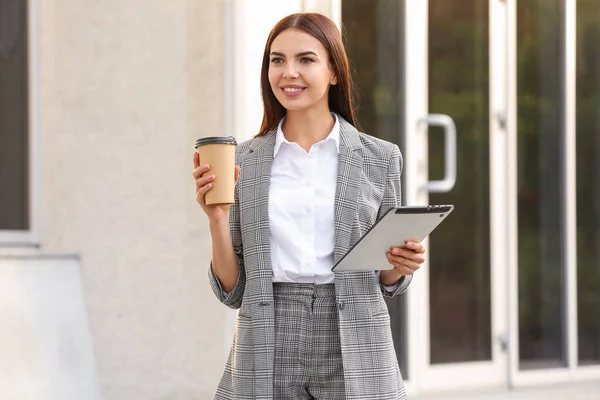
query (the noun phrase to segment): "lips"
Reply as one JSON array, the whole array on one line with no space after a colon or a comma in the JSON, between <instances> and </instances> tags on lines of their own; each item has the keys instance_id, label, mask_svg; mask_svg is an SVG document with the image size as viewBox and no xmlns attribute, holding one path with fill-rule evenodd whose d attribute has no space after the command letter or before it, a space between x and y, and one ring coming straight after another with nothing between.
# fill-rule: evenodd
<instances>
[{"instance_id":1,"label":"lips","mask_svg":"<svg viewBox=\"0 0 600 400\"><path fill-rule=\"evenodd\" d=\"M296 97L302 94L306 88L305 87L297 86L285 86L280 88L285 96L290 97Z\"/></svg>"}]
</instances>

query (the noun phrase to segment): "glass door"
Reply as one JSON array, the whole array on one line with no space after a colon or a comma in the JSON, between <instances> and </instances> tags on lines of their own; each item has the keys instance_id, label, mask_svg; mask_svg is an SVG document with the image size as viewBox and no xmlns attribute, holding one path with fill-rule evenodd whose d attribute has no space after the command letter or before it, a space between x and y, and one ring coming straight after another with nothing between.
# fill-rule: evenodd
<instances>
[{"instance_id":1,"label":"glass door","mask_svg":"<svg viewBox=\"0 0 600 400\"><path fill-rule=\"evenodd\" d=\"M406 295L388 301L399 362L411 393L529 385L596 379L600 376L599 270L600 228L599 206L600 146L599 122L600 6L596 0L342 0L342 21L360 100L359 119L365 132L399 144L404 156L403 201L404 205L453 203L456 210L428 239L428 262L416 275Z\"/></svg>"},{"instance_id":2,"label":"glass door","mask_svg":"<svg viewBox=\"0 0 600 400\"><path fill-rule=\"evenodd\" d=\"M420 392L506 385L508 372L507 353L508 311L506 299L505 236L506 229L505 168L506 90L505 51L506 31L504 2L491 0L429 0L416 2L407 1L405 5L405 131L406 198L407 204L455 204L455 211L435 232L428 241L429 263L419 274L408 296L408 342L415 345L414 357L409 357L409 368L417 373L411 383Z\"/></svg>"},{"instance_id":3,"label":"glass door","mask_svg":"<svg viewBox=\"0 0 600 400\"><path fill-rule=\"evenodd\" d=\"M506 386L508 373L507 354L508 313L506 295L507 274L506 261L506 93L506 3L501 0L342 0L341 18L359 101L358 119L364 132L397 143L404 155L403 203L408 205L425 204L455 204L455 211L438 229L428 242L428 262L415 277L406 296L388 300L395 343L401 369L412 393L482 386Z\"/></svg>"},{"instance_id":4,"label":"glass door","mask_svg":"<svg viewBox=\"0 0 600 400\"><path fill-rule=\"evenodd\" d=\"M341 14L347 50L350 60L356 91L355 95L359 104L358 119L362 131L385 140L398 144L404 156L405 150L403 135L404 103L405 93L403 85L404 77L404 2L397 0L343 0ZM386 300L391 317L392 331L399 365L405 380L413 375L408 367L407 316L406 299L405 295Z\"/></svg>"}]
</instances>

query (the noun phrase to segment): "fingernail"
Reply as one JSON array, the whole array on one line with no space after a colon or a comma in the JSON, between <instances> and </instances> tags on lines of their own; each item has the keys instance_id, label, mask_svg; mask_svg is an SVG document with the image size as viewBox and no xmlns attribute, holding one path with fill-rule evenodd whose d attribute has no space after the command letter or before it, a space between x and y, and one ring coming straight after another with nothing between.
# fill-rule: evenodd
<instances>
[{"instance_id":1,"label":"fingernail","mask_svg":"<svg viewBox=\"0 0 600 400\"><path fill-rule=\"evenodd\" d=\"M401 252L397 249L393 249L393 253L395 254L399 254Z\"/></svg>"},{"instance_id":2,"label":"fingernail","mask_svg":"<svg viewBox=\"0 0 600 400\"><path fill-rule=\"evenodd\" d=\"M208 169L210 167L209 164L205 164L203 167L206 169Z\"/></svg>"},{"instance_id":3,"label":"fingernail","mask_svg":"<svg viewBox=\"0 0 600 400\"><path fill-rule=\"evenodd\" d=\"M413 248L414 246L413 242L408 242L407 245L408 248Z\"/></svg>"}]
</instances>

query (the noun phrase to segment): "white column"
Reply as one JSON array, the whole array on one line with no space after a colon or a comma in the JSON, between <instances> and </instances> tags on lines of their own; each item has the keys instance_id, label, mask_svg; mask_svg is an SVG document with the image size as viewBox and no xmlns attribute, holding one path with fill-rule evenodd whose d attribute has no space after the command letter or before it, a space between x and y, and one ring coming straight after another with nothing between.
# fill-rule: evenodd
<instances>
[{"instance_id":1,"label":"white column","mask_svg":"<svg viewBox=\"0 0 600 400\"><path fill-rule=\"evenodd\" d=\"M341 27L341 20L342 0L302 0L302 12L315 12L320 13L327 16L333 20L340 29Z\"/></svg>"},{"instance_id":2,"label":"white column","mask_svg":"<svg viewBox=\"0 0 600 400\"><path fill-rule=\"evenodd\" d=\"M263 107L260 82L260 74L264 49L269 33L277 22L285 16L302 11L302 0L260 0L244 1L228 0L224 24L227 31L225 35L226 55L226 108L227 130L240 142L252 138L259 130L263 114ZM235 327L237 312L233 310L228 310L226 319L225 336L225 352L229 353Z\"/></svg>"},{"instance_id":3,"label":"white column","mask_svg":"<svg viewBox=\"0 0 600 400\"><path fill-rule=\"evenodd\" d=\"M428 1L406 1L404 13L405 17L404 31L405 61L404 75L405 89L405 98L410 100L405 102L405 124L404 129L406 141L405 168L405 193L406 205L428 204L428 193L424 188L428 179L427 148L427 126L420 122L428 113ZM408 319L408 366L411 391L417 392L424 383L430 360L429 309L429 280L428 267L427 262L413 278L410 289L407 293L408 299L407 315Z\"/></svg>"},{"instance_id":4,"label":"white column","mask_svg":"<svg viewBox=\"0 0 600 400\"><path fill-rule=\"evenodd\" d=\"M564 323L566 324L566 347L567 362L569 369L576 369L578 362L577 271L577 232L576 221L577 217L576 202L576 104L576 0L563 0L561 6L563 36L562 47L562 69L563 109L564 115L563 120L562 135L564 139L564 153L563 196L564 212L563 216L565 248L563 264L565 281L564 290L566 291L564 297L566 314Z\"/></svg>"},{"instance_id":5,"label":"white column","mask_svg":"<svg viewBox=\"0 0 600 400\"><path fill-rule=\"evenodd\" d=\"M489 68L490 96L489 114L490 118L490 140L489 144L490 162L490 206L491 228L491 262L492 358L503 381L508 380L508 362L506 345L509 337L509 313L507 289L508 285L507 254L507 204L505 196L507 189L507 121L508 108L507 87L507 7L506 2L499 0L490 0L489 14L490 30L489 42L490 54Z\"/></svg>"},{"instance_id":6,"label":"white column","mask_svg":"<svg viewBox=\"0 0 600 400\"><path fill-rule=\"evenodd\" d=\"M255 0L251 1L233 1L233 66L232 70L233 78L233 112L231 116L233 120L232 128L235 136L239 142L248 139L255 135L259 130L263 114L263 109L260 85L260 74L264 47L270 31L279 20L290 14L302 11L302 0Z\"/></svg>"},{"instance_id":7,"label":"white column","mask_svg":"<svg viewBox=\"0 0 600 400\"><path fill-rule=\"evenodd\" d=\"M519 363L518 296L518 228L517 181L518 177L517 172L517 74L516 31L517 25L516 0L507 0L507 42L506 46L507 56L507 144L507 189L505 199L508 211L506 238L508 251L508 296L509 318L509 385L514 387L518 375Z\"/></svg>"}]
</instances>

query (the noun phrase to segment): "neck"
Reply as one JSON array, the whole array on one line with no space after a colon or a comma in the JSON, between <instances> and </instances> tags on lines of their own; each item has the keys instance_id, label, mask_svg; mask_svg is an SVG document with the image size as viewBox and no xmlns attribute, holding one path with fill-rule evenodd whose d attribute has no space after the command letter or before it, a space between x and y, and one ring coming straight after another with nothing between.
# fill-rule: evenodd
<instances>
[{"instance_id":1,"label":"neck","mask_svg":"<svg viewBox=\"0 0 600 400\"><path fill-rule=\"evenodd\" d=\"M295 142L307 151L315 144L325 139L330 133L335 123L335 119L332 115L328 107L327 108L319 110L288 111L282 127L286 139L291 142Z\"/></svg>"}]
</instances>

